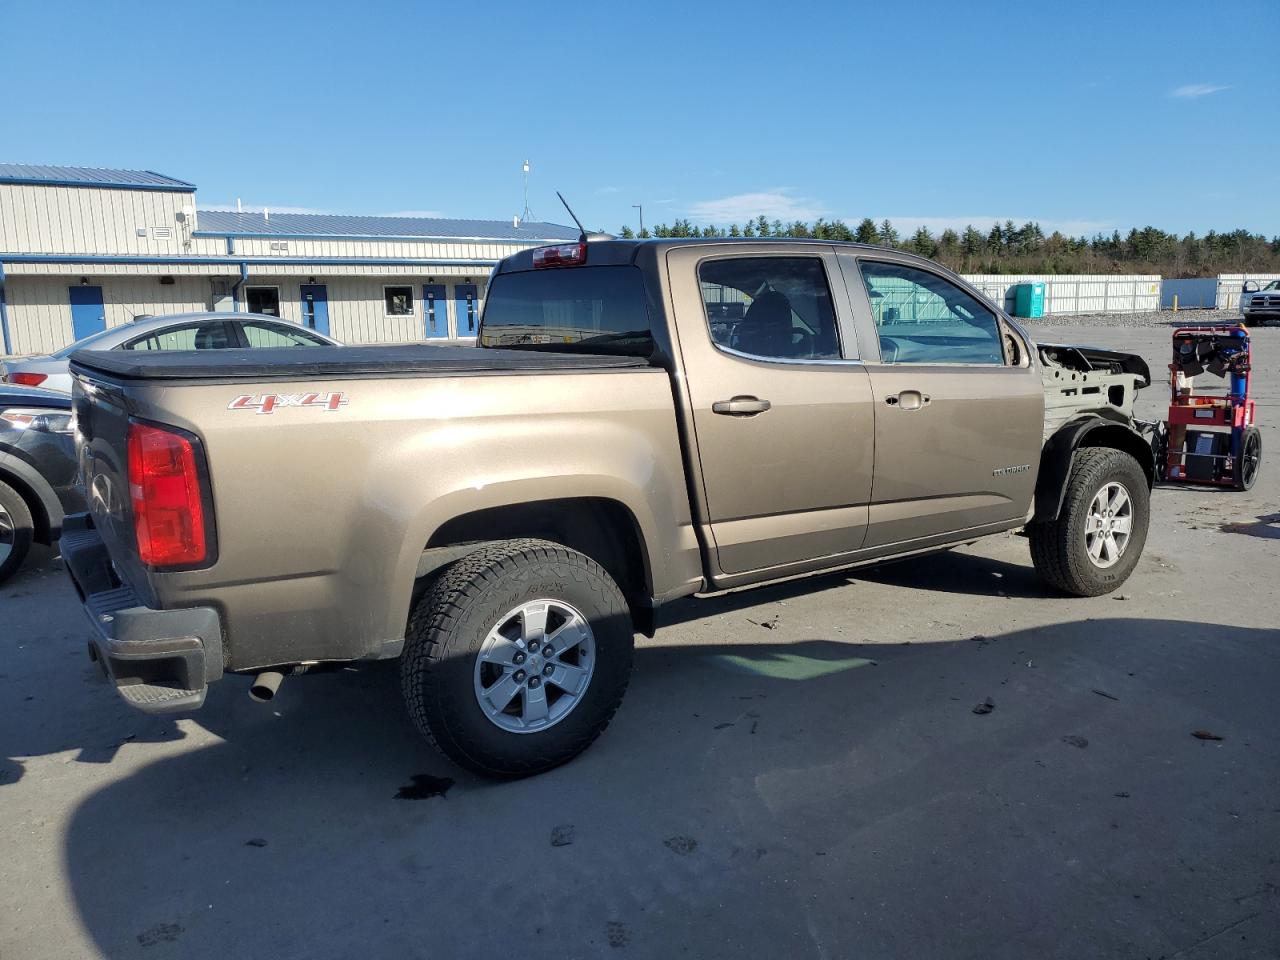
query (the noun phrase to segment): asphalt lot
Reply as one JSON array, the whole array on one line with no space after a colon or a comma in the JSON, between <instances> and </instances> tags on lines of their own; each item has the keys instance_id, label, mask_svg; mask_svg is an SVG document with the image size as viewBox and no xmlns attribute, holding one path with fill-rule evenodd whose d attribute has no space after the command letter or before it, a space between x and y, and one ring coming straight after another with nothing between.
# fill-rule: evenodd
<instances>
[{"instance_id":1,"label":"asphalt lot","mask_svg":"<svg viewBox=\"0 0 1280 960\"><path fill-rule=\"evenodd\" d=\"M1170 486L1157 490L1145 559L1118 595L1089 600L1048 597L1032 574L1024 539L1004 536L941 556L677 606L655 640L642 642L628 699L606 735L578 761L542 777L497 785L459 771L417 738L401 707L393 663L288 680L270 706L250 702L246 677L216 683L202 712L176 721L131 713L85 659L82 615L54 553L45 550L0 596L0 958L677 957L1275 958L1280 955L1280 598L1280 329L1255 332L1255 383L1265 451L1261 477L1251 493ZM1043 338L1138 349L1160 378L1168 361L1168 328L1053 328ZM1168 397L1159 382L1141 396L1140 415L1158 416Z\"/></svg>"}]
</instances>

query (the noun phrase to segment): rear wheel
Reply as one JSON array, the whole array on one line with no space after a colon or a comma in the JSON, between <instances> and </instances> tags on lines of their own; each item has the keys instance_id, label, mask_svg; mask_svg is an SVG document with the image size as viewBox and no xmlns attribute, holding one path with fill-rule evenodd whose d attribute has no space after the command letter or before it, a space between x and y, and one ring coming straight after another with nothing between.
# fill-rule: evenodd
<instances>
[{"instance_id":1,"label":"rear wheel","mask_svg":"<svg viewBox=\"0 0 1280 960\"><path fill-rule=\"evenodd\" d=\"M1241 443L1241 454L1234 462L1234 485L1237 490L1249 490L1254 485L1260 468L1261 458L1261 436L1259 428L1250 426L1244 432Z\"/></svg>"},{"instance_id":2,"label":"rear wheel","mask_svg":"<svg viewBox=\"0 0 1280 960\"><path fill-rule=\"evenodd\" d=\"M1028 531L1033 562L1038 574L1050 585L1075 596L1096 596L1113 591L1126 581L1136 566L1145 543L1149 519L1149 489L1146 475L1134 457L1115 448L1084 448L1075 453L1063 504L1057 520L1029 524Z\"/></svg>"},{"instance_id":3,"label":"rear wheel","mask_svg":"<svg viewBox=\"0 0 1280 960\"><path fill-rule=\"evenodd\" d=\"M629 682L634 642L632 621L620 589L599 565L582 554L544 540L517 540L486 546L444 570L418 601L411 615L401 667L402 691L417 729L457 763L488 776L514 777L538 773L568 761L588 747L612 719Z\"/></svg>"},{"instance_id":4,"label":"rear wheel","mask_svg":"<svg viewBox=\"0 0 1280 960\"><path fill-rule=\"evenodd\" d=\"M29 507L20 494L7 484L0 482L0 583L6 580L18 570L28 553L34 536L34 525Z\"/></svg>"}]
</instances>

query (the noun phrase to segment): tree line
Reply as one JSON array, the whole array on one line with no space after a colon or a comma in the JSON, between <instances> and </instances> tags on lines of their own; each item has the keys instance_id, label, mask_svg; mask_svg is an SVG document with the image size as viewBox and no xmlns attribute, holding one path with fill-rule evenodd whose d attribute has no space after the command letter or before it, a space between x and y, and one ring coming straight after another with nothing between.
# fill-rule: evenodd
<instances>
[{"instance_id":1,"label":"tree line","mask_svg":"<svg viewBox=\"0 0 1280 960\"><path fill-rule=\"evenodd\" d=\"M794 221L788 224L762 215L740 226L697 226L685 218L636 232L624 224L620 233L623 238L740 237L781 237L860 242L903 250L933 259L959 273L994 274L1081 274L1104 273L1155 274L1170 278L1206 277L1228 272L1280 273L1280 236L1269 239L1241 228L1224 233L1211 230L1201 236L1192 231L1181 236L1149 226L1128 231L1069 238L1056 230L1046 236L1038 222L995 224L985 232L970 225L961 231L946 229L936 236L923 225L907 237L900 235L888 218L878 223L866 217L853 229L840 220Z\"/></svg>"}]
</instances>

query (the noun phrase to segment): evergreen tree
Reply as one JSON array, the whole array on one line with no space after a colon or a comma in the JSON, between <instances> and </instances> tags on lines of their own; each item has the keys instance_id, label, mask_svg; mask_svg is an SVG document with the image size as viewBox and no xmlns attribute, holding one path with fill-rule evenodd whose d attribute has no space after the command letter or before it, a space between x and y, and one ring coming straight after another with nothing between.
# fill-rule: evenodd
<instances>
[{"instance_id":1,"label":"evergreen tree","mask_svg":"<svg viewBox=\"0 0 1280 960\"><path fill-rule=\"evenodd\" d=\"M922 225L913 235L908 245L909 250L921 256L931 258L935 257L938 251L938 246L928 228Z\"/></svg>"},{"instance_id":2,"label":"evergreen tree","mask_svg":"<svg viewBox=\"0 0 1280 960\"><path fill-rule=\"evenodd\" d=\"M875 223L869 218L864 218L859 223L854 235L854 239L860 243L873 245L880 243L880 235Z\"/></svg>"}]
</instances>

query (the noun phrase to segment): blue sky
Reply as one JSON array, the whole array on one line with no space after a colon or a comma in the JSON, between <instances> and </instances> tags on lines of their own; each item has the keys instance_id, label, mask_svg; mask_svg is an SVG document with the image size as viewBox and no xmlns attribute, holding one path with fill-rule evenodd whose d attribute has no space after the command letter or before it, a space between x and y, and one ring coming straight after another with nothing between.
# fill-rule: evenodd
<instances>
[{"instance_id":1,"label":"blue sky","mask_svg":"<svg viewBox=\"0 0 1280 960\"><path fill-rule=\"evenodd\" d=\"M1259 55L1259 45L1280 43L1280 2L947 3L663 2L381 3L35 3L0 0L0 160L148 168L195 182L201 206L233 204L331 212L506 218L522 210L520 161L532 160L530 206L541 219L566 220L552 191L562 189L589 226L611 230L636 222L636 202L650 224L679 217L724 224L763 212L772 219L891 217L903 229L1030 218L1074 234L1149 224L1176 231L1236 228L1280 235L1280 57Z\"/></svg>"}]
</instances>

